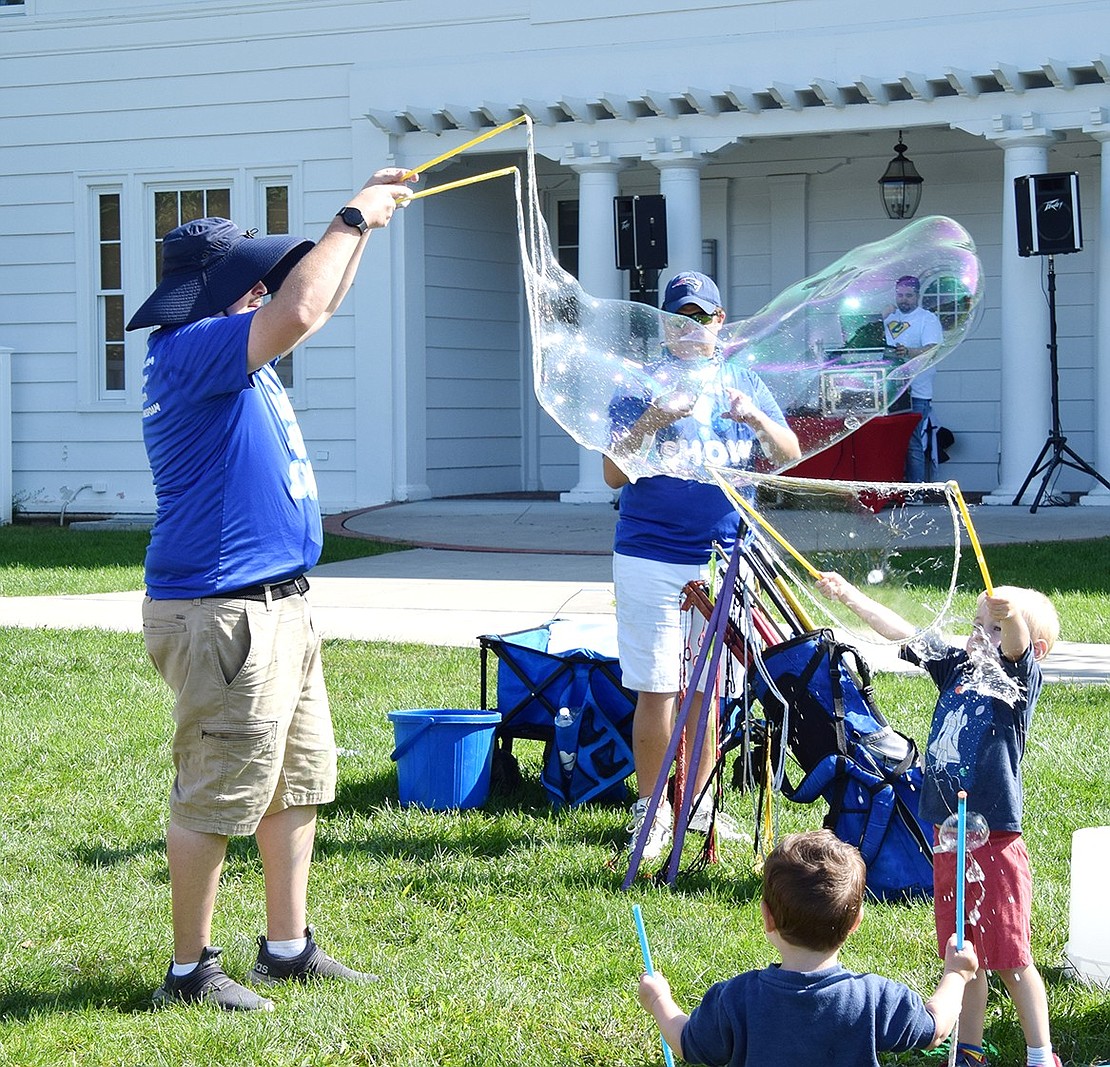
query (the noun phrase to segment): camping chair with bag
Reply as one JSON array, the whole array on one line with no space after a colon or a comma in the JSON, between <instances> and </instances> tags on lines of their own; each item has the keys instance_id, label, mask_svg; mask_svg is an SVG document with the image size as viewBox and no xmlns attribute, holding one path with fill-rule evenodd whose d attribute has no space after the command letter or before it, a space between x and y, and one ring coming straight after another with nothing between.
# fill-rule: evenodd
<instances>
[{"instance_id":1,"label":"camping chair with bag","mask_svg":"<svg viewBox=\"0 0 1110 1067\"><path fill-rule=\"evenodd\" d=\"M489 655L496 657L495 708L501 715L493 761L493 789L513 793L521 778L518 760L513 753L513 741L520 738L545 742L541 781L554 804L576 805L590 801L624 801L626 791L625 780L633 771L632 724L636 696L622 686L618 659L579 643L596 635L572 623L556 619L534 629L479 637L481 664L481 708L489 709Z\"/></svg>"}]
</instances>

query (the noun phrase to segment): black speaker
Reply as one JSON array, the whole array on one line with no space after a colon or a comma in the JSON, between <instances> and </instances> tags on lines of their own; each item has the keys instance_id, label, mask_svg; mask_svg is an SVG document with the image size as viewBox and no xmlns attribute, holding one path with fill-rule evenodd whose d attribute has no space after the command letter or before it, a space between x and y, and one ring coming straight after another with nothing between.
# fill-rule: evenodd
<instances>
[{"instance_id":1,"label":"black speaker","mask_svg":"<svg viewBox=\"0 0 1110 1067\"><path fill-rule=\"evenodd\" d=\"M1014 179L1018 238L1018 251L1021 256L1066 254L1081 251L1082 245L1078 175L1072 172L1020 176Z\"/></svg>"},{"instance_id":2,"label":"black speaker","mask_svg":"<svg viewBox=\"0 0 1110 1067\"><path fill-rule=\"evenodd\" d=\"M614 217L616 233L616 267L620 270L661 270L667 266L667 239L665 197L660 195L614 197Z\"/></svg>"}]
</instances>

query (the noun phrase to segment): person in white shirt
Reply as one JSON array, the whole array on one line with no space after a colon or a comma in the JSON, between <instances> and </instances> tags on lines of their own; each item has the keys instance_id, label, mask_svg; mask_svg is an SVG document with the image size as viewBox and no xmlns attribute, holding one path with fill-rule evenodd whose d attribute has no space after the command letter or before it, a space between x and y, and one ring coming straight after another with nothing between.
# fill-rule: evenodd
<instances>
[{"instance_id":1,"label":"person in white shirt","mask_svg":"<svg viewBox=\"0 0 1110 1067\"><path fill-rule=\"evenodd\" d=\"M895 305L884 312L883 324L886 344L895 349L901 359L908 360L918 357L943 341L943 330L939 319L934 313L920 306L920 280L917 276L907 275L897 279L895 290ZM936 427L932 420L933 386L937 368L934 364L915 376L910 385L910 410L919 414L921 418L910 440L907 453L905 477L908 482L915 483L936 480L937 473Z\"/></svg>"}]
</instances>

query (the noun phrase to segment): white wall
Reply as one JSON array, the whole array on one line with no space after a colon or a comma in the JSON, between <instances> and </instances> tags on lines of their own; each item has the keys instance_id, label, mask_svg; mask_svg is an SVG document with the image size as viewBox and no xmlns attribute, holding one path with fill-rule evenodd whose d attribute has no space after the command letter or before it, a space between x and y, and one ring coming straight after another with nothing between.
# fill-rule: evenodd
<instances>
[{"instance_id":1,"label":"white wall","mask_svg":"<svg viewBox=\"0 0 1110 1067\"><path fill-rule=\"evenodd\" d=\"M520 309L521 271L511 179L497 180L427 199L426 216L427 465L429 486L435 496L519 490L522 459ZM443 171L442 181L453 181L452 171ZM438 176L427 184L440 184Z\"/></svg>"},{"instance_id":2,"label":"white wall","mask_svg":"<svg viewBox=\"0 0 1110 1067\"><path fill-rule=\"evenodd\" d=\"M371 168L389 160L411 166L464 142L482 124L513 116L524 104L547 116L536 129L546 190L563 195L576 184L567 153L607 152L626 160L622 191L658 189L652 159L680 147L709 154L703 177L704 235L718 238L730 313L749 314L766 302L795 263L810 271L893 228L878 207L877 181L901 128L926 183L921 212L951 214L974 235L987 270L985 310L977 330L937 377L937 413L959 438L948 469L969 490L990 490L997 472L1001 253L1002 152L983 136L1002 125L1047 124L1062 131L1050 168L1080 172L1087 250L1057 259L1062 413L1070 444L1093 458L1095 365L1093 330L1099 175L1098 146L1081 128L1110 121L1110 86L1090 80L1107 64L1090 32L1105 21L1104 0L1045 5L1043 0L992 0L976 6L945 0L909 12L876 0L846 6L826 0L682 4L660 0L490 0L458 10L435 0L128 0L37 0L2 12L5 60L0 67L0 345L12 348L14 492L55 511L86 483L105 482L105 493L80 492L80 509L148 510L154 503L137 421L143 336L128 338L129 389L122 401L98 401L91 392L88 183L119 180L129 234L125 278L130 312L154 284L144 240L149 182L217 178L234 184L236 220L254 226L247 190L255 174L275 169L294 173L296 229L314 237ZM328 510L366 506L409 494L569 488L578 476L575 447L531 401L521 318L514 215L507 185L476 187L423 202L424 223L377 234L343 313L304 350L295 401ZM519 130L426 177L428 184L520 152ZM786 177L804 191L804 226L771 210ZM781 235L798 232L805 247L784 246Z\"/></svg>"}]
</instances>

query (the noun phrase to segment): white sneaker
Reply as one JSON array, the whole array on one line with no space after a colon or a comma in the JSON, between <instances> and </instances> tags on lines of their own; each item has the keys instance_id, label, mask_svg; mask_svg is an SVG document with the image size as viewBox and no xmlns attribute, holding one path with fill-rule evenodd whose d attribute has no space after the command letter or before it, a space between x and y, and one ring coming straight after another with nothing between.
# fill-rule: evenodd
<instances>
[{"instance_id":1,"label":"white sneaker","mask_svg":"<svg viewBox=\"0 0 1110 1067\"><path fill-rule=\"evenodd\" d=\"M688 831L708 835L714 822L713 799L707 796L699 806L692 811L688 825ZM735 820L719 808L715 814L716 830L718 840L742 841L751 841L750 837L740 830Z\"/></svg>"},{"instance_id":2,"label":"white sneaker","mask_svg":"<svg viewBox=\"0 0 1110 1067\"><path fill-rule=\"evenodd\" d=\"M645 860L653 860L659 858L671 840L672 834L671 827L673 816L670 804L663 799L656 810L651 830L647 837L641 856ZM638 799L634 806L632 821L627 828L630 834L630 849L634 848L643 825L651 798L646 797Z\"/></svg>"}]
</instances>

